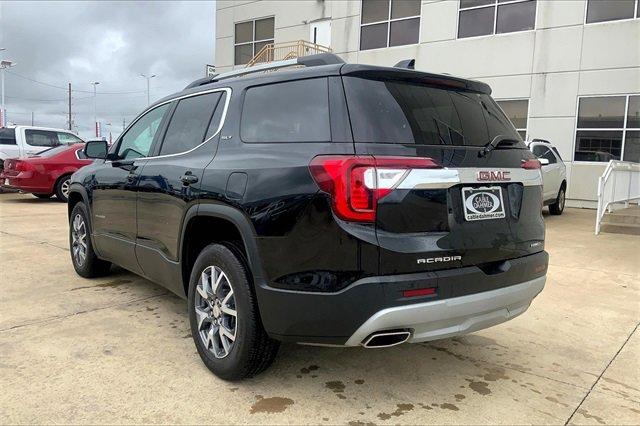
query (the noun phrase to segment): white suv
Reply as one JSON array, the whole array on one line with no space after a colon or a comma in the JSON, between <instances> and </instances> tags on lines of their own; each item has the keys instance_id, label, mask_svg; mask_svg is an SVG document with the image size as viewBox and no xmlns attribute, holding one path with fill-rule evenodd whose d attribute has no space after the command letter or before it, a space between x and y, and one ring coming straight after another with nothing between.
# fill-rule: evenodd
<instances>
[{"instance_id":1,"label":"white suv","mask_svg":"<svg viewBox=\"0 0 640 426\"><path fill-rule=\"evenodd\" d=\"M549 205L549 210L552 215L560 215L564 211L567 184L566 177L566 167L557 149L549 141L541 139L534 139L525 143L532 152L540 161L542 165L543 185L543 197L544 205Z\"/></svg>"}]
</instances>

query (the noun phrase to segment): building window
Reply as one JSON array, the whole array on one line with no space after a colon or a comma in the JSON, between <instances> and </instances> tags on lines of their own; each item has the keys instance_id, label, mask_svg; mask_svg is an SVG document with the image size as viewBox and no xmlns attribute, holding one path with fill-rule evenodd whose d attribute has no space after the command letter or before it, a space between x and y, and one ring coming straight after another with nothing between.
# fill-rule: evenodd
<instances>
[{"instance_id":1,"label":"building window","mask_svg":"<svg viewBox=\"0 0 640 426\"><path fill-rule=\"evenodd\" d=\"M636 162L640 162L640 95L626 95L622 96L584 97L579 100L574 161L586 161L607 162L611 160L620 160Z\"/></svg>"},{"instance_id":2,"label":"building window","mask_svg":"<svg viewBox=\"0 0 640 426\"><path fill-rule=\"evenodd\" d=\"M235 40L234 44L235 52L235 57L234 64L237 65L247 64L265 45L274 43L274 17L270 17L235 24Z\"/></svg>"},{"instance_id":3,"label":"building window","mask_svg":"<svg viewBox=\"0 0 640 426\"><path fill-rule=\"evenodd\" d=\"M414 44L419 43L420 17L421 0L362 0L360 44L360 50L365 50L395 46Z\"/></svg>"},{"instance_id":4,"label":"building window","mask_svg":"<svg viewBox=\"0 0 640 426\"><path fill-rule=\"evenodd\" d=\"M640 0L588 0L586 15L586 23L593 23L611 21L626 19L631 19L640 17Z\"/></svg>"},{"instance_id":5,"label":"building window","mask_svg":"<svg viewBox=\"0 0 640 426\"><path fill-rule=\"evenodd\" d=\"M496 101L503 111L513 124L517 131L519 133L523 140L526 140L527 134L528 108L529 101L525 99L523 100L498 100Z\"/></svg>"},{"instance_id":6,"label":"building window","mask_svg":"<svg viewBox=\"0 0 640 426\"><path fill-rule=\"evenodd\" d=\"M459 0L458 38L463 38L530 30L535 28L537 0Z\"/></svg>"}]
</instances>

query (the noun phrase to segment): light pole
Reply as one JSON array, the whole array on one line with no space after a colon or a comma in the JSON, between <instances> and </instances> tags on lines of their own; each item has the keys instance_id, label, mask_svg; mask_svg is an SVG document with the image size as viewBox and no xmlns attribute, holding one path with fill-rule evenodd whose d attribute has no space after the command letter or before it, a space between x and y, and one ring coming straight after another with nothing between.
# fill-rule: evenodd
<instances>
[{"instance_id":1,"label":"light pole","mask_svg":"<svg viewBox=\"0 0 640 426\"><path fill-rule=\"evenodd\" d=\"M100 83L96 81L91 83L93 86L93 105L94 119L95 137L99 137L98 127L96 107L96 97L97 93L96 88Z\"/></svg>"},{"instance_id":2,"label":"light pole","mask_svg":"<svg viewBox=\"0 0 640 426\"><path fill-rule=\"evenodd\" d=\"M12 67L16 65L16 63L11 61L5 60L0 61L1 96L0 119L0 127L4 127L6 124L6 119L5 98L5 85L4 80L5 70Z\"/></svg>"},{"instance_id":3,"label":"light pole","mask_svg":"<svg viewBox=\"0 0 640 426\"><path fill-rule=\"evenodd\" d=\"M141 73L140 76L146 79L147 85L147 102L149 106L150 104L150 79L156 77L156 75L155 74L148 76L144 74Z\"/></svg>"}]
</instances>

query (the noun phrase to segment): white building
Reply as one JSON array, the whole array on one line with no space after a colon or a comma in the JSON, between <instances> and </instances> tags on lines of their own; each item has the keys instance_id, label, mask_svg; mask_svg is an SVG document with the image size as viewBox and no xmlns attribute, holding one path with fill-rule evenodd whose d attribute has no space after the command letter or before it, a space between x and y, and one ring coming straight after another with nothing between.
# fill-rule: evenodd
<instances>
[{"instance_id":1,"label":"white building","mask_svg":"<svg viewBox=\"0 0 640 426\"><path fill-rule=\"evenodd\" d=\"M417 70L452 74L480 80L492 85L493 94L519 130L529 138L544 138L555 143L568 167L568 205L593 207L596 194L597 180L610 158L640 162L640 0L452 0L254 1L218 1L216 23L216 62L218 72L244 66L265 44L306 40L327 46L348 62L391 66L403 59L415 58Z\"/></svg>"}]
</instances>

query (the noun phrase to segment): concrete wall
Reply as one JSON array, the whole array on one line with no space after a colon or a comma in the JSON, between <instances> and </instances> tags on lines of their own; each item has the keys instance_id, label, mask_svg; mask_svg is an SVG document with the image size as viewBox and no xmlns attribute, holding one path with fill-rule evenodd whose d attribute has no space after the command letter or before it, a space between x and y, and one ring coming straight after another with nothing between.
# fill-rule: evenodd
<instances>
[{"instance_id":1,"label":"concrete wall","mask_svg":"<svg viewBox=\"0 0 640 426\"><path fill-rule=\"evenodd\" d=\"M454 74L484 81L491 85L495 99L529 98L528 136L551 139L567 162L569 181L568 197L572 205L592 206L596 196L596 184L606 164L572 162L574 147L578 96L640 93L640 19L584 25L586 2L582 0L563 1L538 0L536 30L456 40L458 12L458 2L454 0L433 1L422 0L420 44L364 51L359 51L360 1L318 1L312 0L299 2L289 1L217 1L216 65L222 70L233 68L233 22L275 15L275 43L309 38L309 21L325 18L332 18L332 49L347 61L390 66L402 59L416 58L416 69Z\"/></svg>"}]
</instances>

